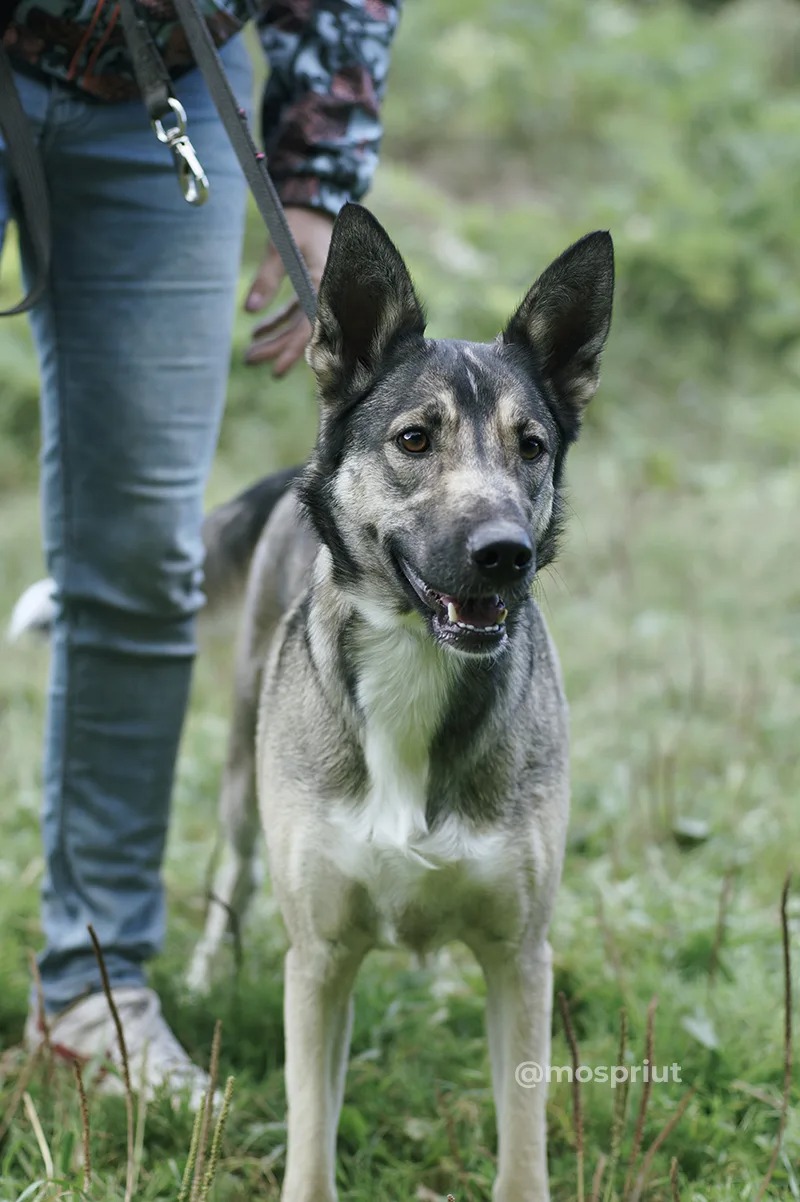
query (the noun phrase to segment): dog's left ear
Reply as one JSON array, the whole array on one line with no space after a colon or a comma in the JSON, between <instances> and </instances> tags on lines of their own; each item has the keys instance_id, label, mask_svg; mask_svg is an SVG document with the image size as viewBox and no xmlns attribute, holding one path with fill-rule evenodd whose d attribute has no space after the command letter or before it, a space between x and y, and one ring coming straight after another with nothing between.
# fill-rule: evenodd
<instances>
[{"instance_id":1,"label":"dog's left ear","mask_svg":"<svg viewBox=\"0 0 800 1202\"><path fill-rule=\"evenodd\" d=\"M316 318L306 357L317 378L321 397L328 404L339 404L367 389L378 373L391 347L404 337L423 336L425 328L425 315L402 257L378 221L362 205L346 204L336 218L329 252L319 291Z\"/></svg>"},{"instance_id":2,"label":"dog's left ear","mask_svg":"<svg viewBox=\"0 0 800 1202\"><path fill-rule=\"evenodd\" d=\"M503 335L503 343L523 345L533 351L539 369L570 419L568 424L576 430L583 409L595 392L598 384L600 356L610 328L614 281L614 256L612 239L608 232L599 231L583 237L555 260L537 280L508 324Z\"/></svg>"}]
</instances>

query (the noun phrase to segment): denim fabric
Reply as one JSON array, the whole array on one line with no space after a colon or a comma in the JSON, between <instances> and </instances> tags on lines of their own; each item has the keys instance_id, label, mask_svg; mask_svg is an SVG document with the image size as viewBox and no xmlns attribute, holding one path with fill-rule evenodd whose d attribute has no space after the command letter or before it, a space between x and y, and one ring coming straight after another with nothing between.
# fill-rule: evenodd
<instances>
[{"instance_id":1,"label":"denim fabric","mask_svg":"<svg viewBox=\"0 0 800 1202\"><path fill-rule=\"evenodd\" d=\"M174 89L188 113L190 135L211 182L208 204L194 210L181 196L169 152L154 137L140 101L100 106L58 85L19 75L18 90L39 137L51 193L54 252L50 289L31 317L41 374L43 536L48 568L59 589L45 734L43 831L45 862L41 971L46 1007L55 1012L100 984L86 929L91 921L105 950L112 984L141 984L144 961L161 947L165 917L161 872L174 767L187 702L194 649L194 617L202 602L201 508L225 397L245 208L243 179L202 81L193 70ZM243 104L249 105L251 80L248 52L238 36L222 52L230 79ZM0 142L0 232L4 228L14 201Z\"/></svg>"}]
</instances>

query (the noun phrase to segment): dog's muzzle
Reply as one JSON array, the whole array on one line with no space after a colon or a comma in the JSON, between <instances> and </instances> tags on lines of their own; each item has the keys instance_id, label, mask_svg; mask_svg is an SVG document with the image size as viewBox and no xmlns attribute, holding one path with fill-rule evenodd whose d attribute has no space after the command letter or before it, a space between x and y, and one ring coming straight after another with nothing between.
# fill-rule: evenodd
<instances>
[{"instance_id":1,"label":"dog's muzzle","mask_svg":"<svg viewBox=\"0 0 800 1202\"><path fill-rule=\"evenodd\" d=\"M397 556L399 574L417 607L428 620L432 634L440 644L459 651L480 654L494 653L503 647L508 637L506 622L510 612L503 595L498 592L482 592L478 595L455 595L428 585L415 569L401 556ZM514 602L518 601L520 592L519 579L514 590Z\"/></svg>"}]
</instances>

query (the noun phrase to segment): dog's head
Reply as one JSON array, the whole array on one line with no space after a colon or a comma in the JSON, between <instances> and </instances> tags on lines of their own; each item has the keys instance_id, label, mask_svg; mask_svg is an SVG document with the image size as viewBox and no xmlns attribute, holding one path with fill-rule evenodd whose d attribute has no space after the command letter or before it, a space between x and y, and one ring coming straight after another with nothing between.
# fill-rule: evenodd
<instances>
[{"instance_id":1,"label":"dog's head","mask_svg":"<svg viewBox=\"0 0 800 1202\"><path fill-rule=\"evenodd\" d=\"M614 273L612 240L607 232L591 233L564 252L533 285L497 340L490 344L425 339L425 315L403 260L379 223L361 206L347 205L336 220L307 358L317 378L321 409L319 437L301 485L301 497L320 537L330 550L335 577L376 621L425 626L439 643L462 653L496 654L513 632L515 613L528 596L535 572L554 558L561 521L560 486L565 452L578 433L583 409L597 388L600 355L610 326Z\"/></svg>"}]
</instances>

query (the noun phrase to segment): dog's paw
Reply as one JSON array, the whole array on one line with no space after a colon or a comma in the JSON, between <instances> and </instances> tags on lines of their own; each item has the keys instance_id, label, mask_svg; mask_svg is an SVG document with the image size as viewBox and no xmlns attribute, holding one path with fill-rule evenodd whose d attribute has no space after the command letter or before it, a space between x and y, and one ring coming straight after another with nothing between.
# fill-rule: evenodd
<instances>
[{"instance_id":1,"label":"dog's paw","mask_svg":"<svg viewBox=\"0 0 800 1202\"><path fill-rule=\"evenodd\" d=\"M492 1202L550 1202L550 1195L547 1180L532 1177L520 1183L504 1183L498 1179L495 1183L492 1193Z\"/></svg>"},{"instance_id":2,"label":"dog's paw","mask_svg":"<svg viewBox=\"0 0 800 1202\"><path fill-rule=\"evenodd\" d=\"M210 992L220 952L219 947L207 940L202 939L195 948L189 967L184 977L184 985L190 995L199 999L207 997Z\"/></svg>"},{"instance_id":3,"label":"dog's paw","mask_svg":"<svg viewBox=\"0 0 800 1202\"><path fill-rule=\"evenodd\" d=\"M49 636L55 617L56 610L54 582L50 578L40 580L27 588L18 599L13 610L7 631L8 642L14 642L27 633L32 632L45 637Z\"/></svg>"}]
</instances>

